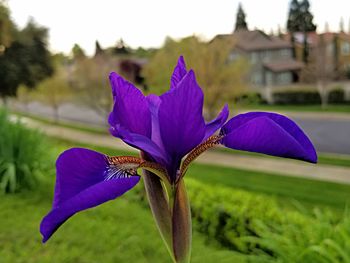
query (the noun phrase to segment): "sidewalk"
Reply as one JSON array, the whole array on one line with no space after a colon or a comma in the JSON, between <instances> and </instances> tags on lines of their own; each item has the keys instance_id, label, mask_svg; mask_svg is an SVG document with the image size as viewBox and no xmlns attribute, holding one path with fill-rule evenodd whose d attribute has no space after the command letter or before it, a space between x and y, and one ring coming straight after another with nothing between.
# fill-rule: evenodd
<instances>
[{"instance_id":1,"label":"sidewalk","mask_svg":"<svg viewBox=\"0 0 350 263\"><path fill-rule=\"evenodd\" d=\"M255 170L263 172L272 173L284 176L289 176L300 177L333 182L350 184L350 168L318 164L316 165L298 161L281 158L282 159L262 158L251 156L236 155L214 151L209 151L201 155L197 160L198 163L218 165L223 166L248 170ZM43 123L24 117L20 119L30 127L39 129L48 135L78 142L95 144L96 145L131 151L137 151L135 150L118 139L108 135L102 135L84 132L72 129Z\"/></svg>"}]
</instances>

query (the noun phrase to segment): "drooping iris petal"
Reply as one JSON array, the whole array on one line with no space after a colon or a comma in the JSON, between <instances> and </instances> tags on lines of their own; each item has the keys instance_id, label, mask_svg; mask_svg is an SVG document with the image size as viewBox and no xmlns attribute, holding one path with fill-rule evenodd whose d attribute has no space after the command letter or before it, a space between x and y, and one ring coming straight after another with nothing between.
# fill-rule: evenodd
<instances>
[{"instance_id":1,"label":"drooping iris petal","mask_svg":"<svg viewBox=\"0 0 350 263\"><path fill-rule=\"evenodd\" d=\"M177 64L174 69L173 73L171 77L171 80L170 89L176 88L178 84L184 77L187 73L186 66L183 56L180 56L177 62Z\"/></svg>"},{"instance_id":2,"label":"drooping iris petal","mask_svg":"<svg viewBox=\"0 0 350 263\"><path fill-rule=\"evenodd\" d=\"M309 139L299 127L296 123L286 117L279 114L262 112L249 112L251 113L241 114L228 121L223 127L221 131L222 134L226 135L221 142L227 147L240 150L262 153L270 155L304 160L313 163L317 162L317 156L314 147Z\"/></svg>"},{"instance_id":3,"label":"drooping iris petal","mask_svg":"<svg viewBox=\"0 0 350 263\"><path fill-rule=\"evenodd\" d=\"M227 104L226 104L221 111L217 117L213 120L206 124L205 138L204 136L203 140L204 141L210 137L212 135L220 128L223 126L227 119L229 115L229 109Z\"/></svg>"},{"instance_id":4,"label":"drooping iris petal","mask_svg":"<svg viewBox=\"0 0 350 263\"><path fill-rule=\"evenodd\" d=\"M161 96L161 103L159 109L159 123L161 136L165 149L169 155L169 156L178 166L178 161L186 154L202 141L205 134L205 123L202 115L203 101L203 92L196 82L194 73L191 69L186 75L179 84L176 89L173 89Z\"/></svg>"},{"instance_id":5,"label":"drooping iris petal","mask_svg":"<svg viewBox=\"0 0 350 263\"><path fill-rule=\"evenodd\" d=\"M109 77L112 88L114 103L113 109L109 116L108 123L113 127L119 125L127 130L132 133L143 135L150 138L151 134L151 116L147 100L140 90L117 74L112 72Z\"/></svg>"},{"instance_id":6,"label":"drooping iris petal","mask_svg":"<svg viewBox=\"0 0 350 263\"><path fill-rule=\"evenodd\" d=\"M110 174L115 172L108 162L106 156L97 152L86 149L78 148L73 148L62 153L56 163L57 175L54 200L52 209L47 216L45 216L40 225L40 231L43 236L43 242L46 242L58 228L62 224L73 215L78 212L87 209L116 198L123 194L135 186L140 180L140 176L133 176L129 177L122 175Z\"/></svg>"}]
</instances>

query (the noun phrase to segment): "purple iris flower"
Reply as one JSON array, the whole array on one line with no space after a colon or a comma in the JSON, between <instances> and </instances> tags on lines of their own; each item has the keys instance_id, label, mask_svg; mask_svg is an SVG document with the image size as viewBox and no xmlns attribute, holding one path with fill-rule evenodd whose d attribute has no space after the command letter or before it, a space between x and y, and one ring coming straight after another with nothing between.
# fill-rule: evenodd
<instances>
[{"instance_id":1,"label":"purple iris flower","mask_svg":"<svg viewBox=\"0 0 350 263\"><path fill-rule=\"evenodd\" d=\"M143 177L151 209L159 230L171 255L174 262L189 262L191 242L191 222L189 205L184 185L183 178L190 163L206 150L220 144L233 149L257 152L277 156L298 159L314 163L318 160L315 150L310 140L294 122L286 117L275 113L253 112L238 115L226 122L230 112L226 104L214 120L206 123L203 117L203 93L196 80L194 72L186 69L184 60L181 55L171 77L170 90L160 96L152 95L144 96L139 89L115 73L110 73L110 79L114 101L113 109L109 116L110 131L112 135L141 151L141 157L121 156L112 157L83 148L72 148L62 153L56 162L57 173L54 200L52 209L43 219L40 228L45 243L67 219L76 213L116 198L133 188ZM137 172L143 170L142 176Z\"/></svg>"}]
</instances>

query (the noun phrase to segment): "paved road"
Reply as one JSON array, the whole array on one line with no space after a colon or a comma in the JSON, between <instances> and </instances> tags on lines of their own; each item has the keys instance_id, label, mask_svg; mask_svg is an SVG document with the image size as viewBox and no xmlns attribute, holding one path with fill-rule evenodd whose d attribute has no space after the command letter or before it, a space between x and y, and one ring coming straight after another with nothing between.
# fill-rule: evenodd
<instances>
[{"instance_id":1,"label":"paved road","mask_svg":"<svg viewBox=\"0 0 350 263\"><path fill-rule=\"evenodd\" d=\"M301 126L311 139L319 152L335 153L342 154L350 154L350 114L310 113L304 113L286 112L285 114L293 119ZM77 121L89 124L100 126L106 125L107 116L98 115L92 110L70 104L63 104L59 110L59 114L62 119ZM35 102L30 104L27 108L17 104L17 108L30 113L43 115L48 117L53 116L53 110L49 107Z\"/></svg>"},{"instance_id":2,"label":"paved road","mask_svg":"<svg viewBox=\"0 0 350 263\"><path fill-rule=\"evenodd\" d=\"M350 184L350 168L333 166L329 165L312 164L294 160L281 158L280 159L270 158L263 158L248 156L233 155L212 150L207 152L200 156L196 162L237 168L247 170L257 170L274 174L308 178L317 180L321 180L342 183ZM118 139L108 135L104 135L85 132L63 127L46 124L27 118L20 119L33 128L37 128L49 135L78 142L87 143L91 143L102 146L107 146L112 148L133 151L135 150Z\"/></svg>"},{"instance_id":3,"label":"paved road","mask_svg":"<svg viewBox=\"0 0 350 263\"><path fill-rule=\"evenodd\" d=\"M294 119L310 137L319 152L324 152L346 154L350 154L350 120L328 119L329 120L315 119L304 119L296 118Z\"/></svg>"}]
</instances>

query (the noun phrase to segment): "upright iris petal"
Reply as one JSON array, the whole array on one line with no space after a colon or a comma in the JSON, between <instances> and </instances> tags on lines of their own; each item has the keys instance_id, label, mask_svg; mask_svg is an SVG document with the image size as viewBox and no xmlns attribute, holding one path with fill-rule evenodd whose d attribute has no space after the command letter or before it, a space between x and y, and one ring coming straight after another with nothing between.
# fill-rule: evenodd
<instances>
[{"instance_id":1,"label":"upright iris petal","mask_svg":"<svg viewBox=\"0 0 350 263\"><path fill-rule=\"evenodd\" d=\"M162 163L167 163L167 155L156 143L151 140L152 126L151 113L149 107L149 103L147 99L140 90L114 72L110 74L110 79L114 101L113 109L109 116L108 122L111 126L110 131L112 135L121 139L128 144L132 146L148 153L154 157Z\"/></svg>"},{"instance_id":2,"label":"upright iris petal","mask_svg":"<svg viewBox=\"0 0 350 263\"><path fill-rule=\"evenodd\" d=\"M130 83L115 73L114 72L110 74L110 81L112 86L112 90L114 101L114 105L113 110L110 114L109 119L109 124L113 127L117 124L125 128L130 132L150 137L151 133L151 115L149 109L147 100L140 90L135 87Z\"/></svg>"},{"instance_id":3,"label":"upright iris petal","mask_svg":"<svg viewBox=\"0 0 350 263\"><path fill-rule=\"evenodd\" d=\"M160 131L165 150L169 155L175 166L179 166L180 159L201 142L205 134L206 126L202 115L203 103L203 92L196 82L194 73L191 69L176 87L161 96L161 103L159 109L159 123Z\"/></svg>"},{"instance_id":4,"label":"upright iris petal","mask_svg":"<svg viewBox=\"0 0 350 263\"><path fill-rule=\"evenodd\" d=\"M317 156L314 147L309 139L299 127L291 120L286 117L276 113L258 112L249 112L251 113L241 114L228 121L222 128L221 133L225 136L221 142L227 147L240 150L257 152L275 156L299 159L315 163L317 160Z\"/></svg>"},{"instance_id":5,"label":"upright iris petal","mask_svg":"<svg viewBox=\"0 0 350 263\"><path fill-rule=\"evenodd\" d=\"M170 89L176 88L178 84L184 77L187 73L186 66L183 56L180 56L174 69L173 73L171 77Z\"/></svg>"},{"instance_id":6,"label":"upright iris petal","mask_svg":"<svg viewBox=\"0 0 350 263\"><path fill-rule=\"evenodd\" d=\"M58 228L62 224L73 215L78 212L87 209L116 198L134 187L140 180L140 176L129 176L126 174L118 174L119 170L113 170L114 168L108 161L106 156L97 152L81 148L73 148L62 153L58 159L56 165L57 172L54 201L52 210L49 213L43 220L40 227L40 230L43 236L43 242L46 242Z\"/></svg>"}]
</instances>

